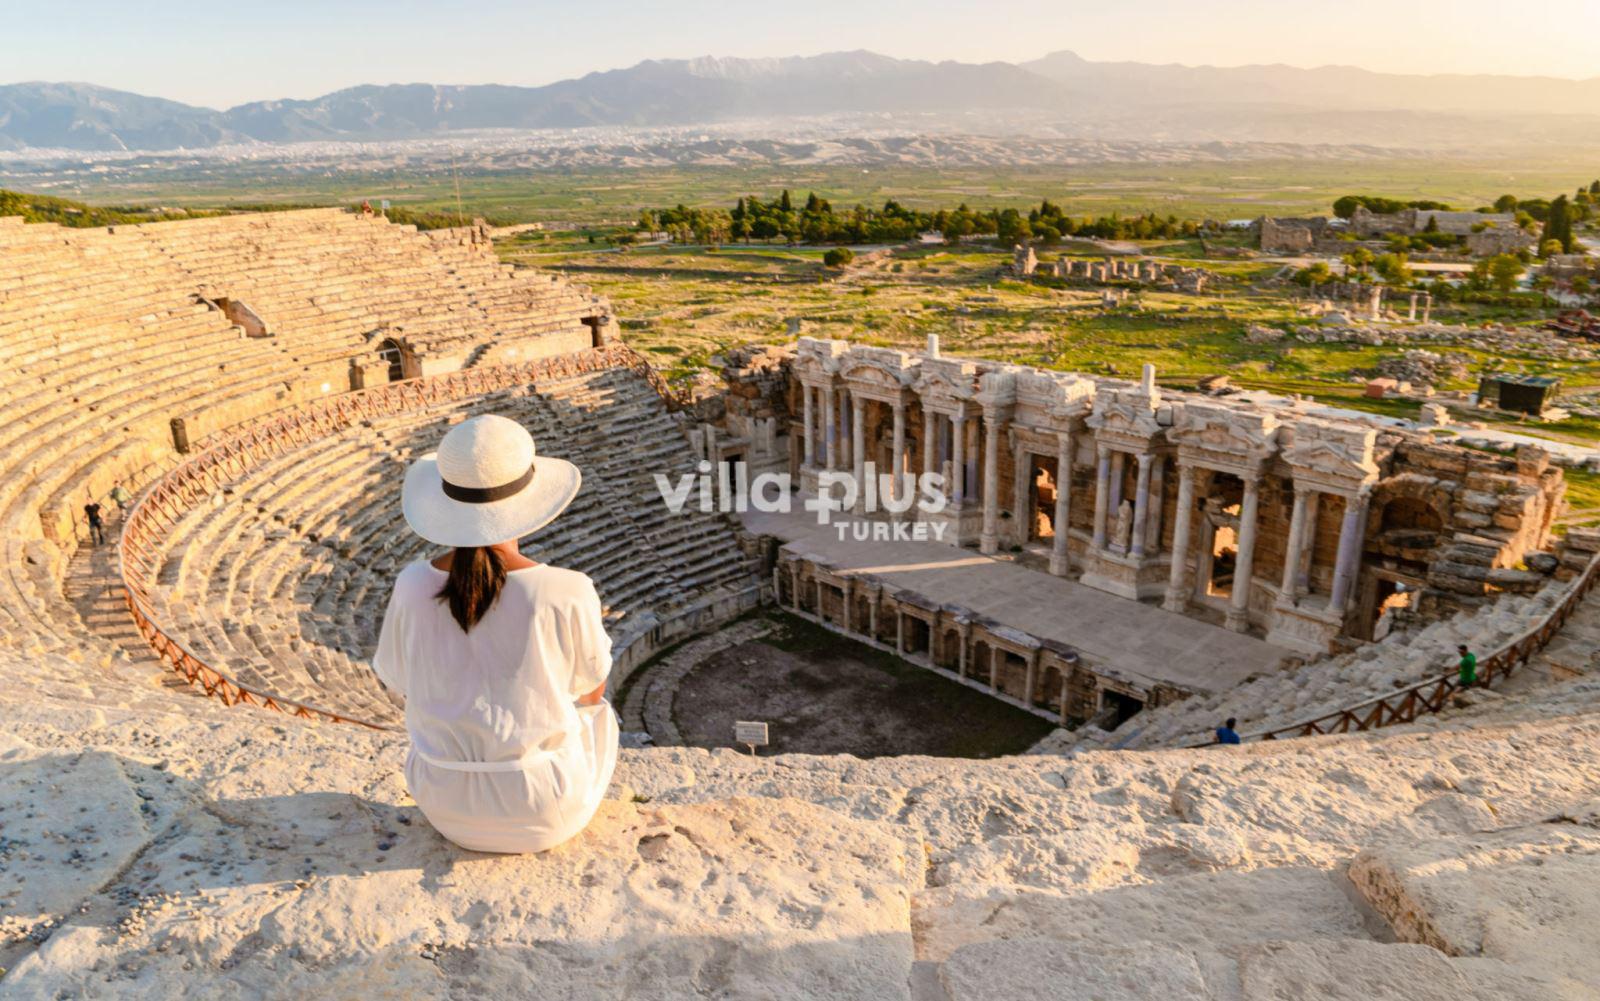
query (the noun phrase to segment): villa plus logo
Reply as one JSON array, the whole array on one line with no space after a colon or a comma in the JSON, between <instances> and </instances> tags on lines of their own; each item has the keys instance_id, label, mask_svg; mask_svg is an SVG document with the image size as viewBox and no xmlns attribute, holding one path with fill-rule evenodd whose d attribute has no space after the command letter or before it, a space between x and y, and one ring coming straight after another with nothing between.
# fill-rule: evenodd
<instances>
[{"instance_id":1,"label":"villa plus logo","mask_svg":"<svg viewBox=\"0 0 1600 1001\"><path fill-rule=\"evenodd\" d=\"M835 528L841 541L942 541L948 526L942 521L871 521L870 516L881 513L902 517L914 511L921 515L939 515L949 507L945 476L938 473L879 473L875 464L868 461L859 480L851 471L819 471L817 493L804 496L799 505L816 516L818 524ZM692 504L701 513L792 513L798 490L789 473L767 472L749 478L742 463L717 465L701 460L694 474L682 474L675 482L665 473L652 474L661 500L673 514L682 514Z\"/></svg>"}]
</instances>

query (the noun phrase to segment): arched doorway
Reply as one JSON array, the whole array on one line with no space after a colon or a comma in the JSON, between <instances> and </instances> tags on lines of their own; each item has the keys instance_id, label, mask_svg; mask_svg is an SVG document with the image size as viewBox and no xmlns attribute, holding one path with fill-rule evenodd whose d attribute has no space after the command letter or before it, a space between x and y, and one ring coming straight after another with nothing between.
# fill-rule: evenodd
<instances>
[{"instance_id":1,"label":"arched doorway","mask_svg":"<svg viewBox=\"0 0 1600 1001\"><path fill-rule=\"evenodd\" d=\"M386 338L379 344L378 353L386 368L388 381L399 381L420 376L420 368L412 350L404 341L394 338Z\"/></svg>"}]
</instances>

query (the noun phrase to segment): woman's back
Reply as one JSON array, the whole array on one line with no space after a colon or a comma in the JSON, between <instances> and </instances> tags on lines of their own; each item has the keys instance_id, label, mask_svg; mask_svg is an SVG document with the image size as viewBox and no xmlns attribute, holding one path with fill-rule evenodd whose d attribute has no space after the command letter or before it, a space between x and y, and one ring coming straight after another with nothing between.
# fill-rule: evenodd
<instances>
[{"instance_id":1,"label":"woman's back","mask_svg":"<svg viewBox=\"0 0 1600 1001\"><path fill-rule=\"evenodd\" d=\"M510 762L536 751L555 748L578 726L574 700L602 685L610 666L610 641L600 625L599 602L591 581L583 573L542 565L509 571L497 601L470 631L463 631L437 595L448 575L428 562L407 565L397 580L374 665L384 683L405 695L407 728L417 749L428 759L463 762Z\"/></svg>"},{"instance_id":2,"label":"woman's back","mask_svg":"<svg viewBox=\"0 0 1600 1001\"><path fill-rule=\"evenodd\" d=\"M509 571L494 604L465 632L438 596L448 574L425 561L406 566L397 579L373 664L381 679L406 698L406 725L413 745L405 773L413 796L436 829L463 846L485 851L541 851L569 837L588 820L607 786L615 761L616 731L614 716L606 703L578 707L577 699L602 687L610 667L610 641L603 629L599 600L591 581L579 572L539 565Z\"/></svg>"}]
</instances>

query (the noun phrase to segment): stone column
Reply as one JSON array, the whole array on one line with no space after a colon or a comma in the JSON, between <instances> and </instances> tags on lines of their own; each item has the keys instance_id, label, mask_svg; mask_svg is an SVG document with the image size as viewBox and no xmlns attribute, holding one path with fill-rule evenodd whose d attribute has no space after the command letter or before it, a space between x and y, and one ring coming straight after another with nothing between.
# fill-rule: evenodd
<instances>
[{"instance_id":1,"label":"stone column","mask_svg":"<svg viewBox=\"0 0 1600 1001\"><path fill-rule=\"evenodd\" d=\"M1013 540L1016 545L1021 546L1027 543L1030 533L1029 524L1032 506L1032 487L1030 475L1031 459L1018 438L1013 440L1014 459Z\"/></svg>"},{"instance_id":2,"label":"stone column","mask_svg":"<svg viewBox=\"0 0 1600 1001\"><path fill-rule=\"evenodd\" d=\"M985 554L997 553L998 543L998 464L1000 429L998 418L986 415L983 420L985 428L983 498L983 517L980 541L980 551Z\"/></svg>"},{"instance_id":3,"label":"stone column","mask_svg":"<svg viewBox=\"0 0 1600 1001\"><path fill-rule=\"evenodd\" d=\"M1146 530L1145 542L1147 551L1153 554L1159 554L1162 550L1162 528L1165 500L1165 475L1166 461L1162 456L1156 456L1153 461L1149 490L1149 513L1144 523Z\"/></svg>"},{"instance_id":4,"label":"stone column","mask_svg":"<svg viewBox=\"0 0 1600 1001\"><path fill-rule=\"evenodd\" d=\"M991 645L990 650L989 681L989 690L991 694L998 693L998 669L1003 653L1000 647Z\"/></svg>"},{"instance_id":5,"label":"stone column","mask_svg":"<svg viewBox=\"0 0 1600 1001\"><path fill-rule=\"evenodd\" d=\"M1259 495L1259 474L1244 480L1244 493L1239 520L1238 555L1235 568L1230 607L1226 614L1226 626L1234 631L1243 632L1248 629L1248 607L1254 547L1256 542Z\"/></svg>"},{"instance_id":6,"label":"stone column","mask_svg":"<svg viewBox=\"0 0 1600 1001\"><path fill-rule=\"evenodd\" d=\"M934 412L925 408L923 415L922 472L925 476L931 474L935 471L936 447L936 416Z\"/></svg>"},{"instance_id":7,"label":"stone column","mask_svg":"<svg viewBox=\"0 0 1600 1001\"><path fill-rule=\"evenodd\" d=\"M973 496L977 494L979 488L978 467L979 448L978 421L973 419L967 423L966 430L967 437L966 448L966 464L963 476L968 496Z\"/></svg>"},{"instance_id":8,"label":"stone column","mask_svg":"<svg viewBox=\"0 0 1600 1001\"><path fill-rule=\"evenodd\" d=\"M854 477L856 481L857 499L858 506L862 504L865 492L864 477L865 450L864 445L864 402L851 392L851 458Z\"/></svg>"},{"instance_id":9,"label":"stone column","mask_svg":"<svg viewBox=\"0 0 1600 1001\"><path fill-rule=\"evenodd\" d=\"M1143 557L1145 549L1145 536L1147 527L1150 483L1150 467L1154 456L1148 452L1137 455L1137 472L1133 519L1130 535L1130 556Z\"/></svg>"},{"instance_id":10,"label":"stone column","mask_svg":"<svg viewBox=\"0 0 1600 1001\"><path fill-rule=\"evenodd\" d=\"M1073 446L1072 432L1067 431L1058 432L1056 495L1053 519L1054 534L1049 573L1058 576L1064 576L1070 569L1070 555L1068 530L1070 507L1071 466Z\"/></svg>"},{"instance_id":11,"label":"stone column","mask_svg":"<svg viewBox=\"0 0 1600 1001\"><path fill-rule=\"evenodd\" d=\"M958 641L960 648L958 658L958 676L964 679L967 673L967 656L969 633L968 628L958 625Z\"/></svg>"},{"instance_id":12,"label":"stone column","mask_svg":"<svg viewBox=\"0 0 1600 1001\"><path fill-rule=\"evenodd\" d=\"M1029 656L1026 667L1024 701L1030 708L1034 702L1034 694L1039 658L1039 652L1035 649Z\"/></svg>"},{"instance_id":13,"label":"stone column","mask_svg":"<svg viewBox=\"0 0 1600 1001\"><path fill-rule=\"evenodd\" d=\"M850 389L840 389L835 395L838 408L838 465L834 469L850 469Z\"/></svg>"},{"instance_id":14,"label":"stone column","mask_svg":"<svg viewBox=\"0 0 1600 1001\"><path fill-rule=\"evenodd\" d=\"M813 388L802 383L803 405L803 464L807 467L812 467L814 463L815 450L814 425Z\"/></svg>"},{"instance_id":15,"label":"stone column","mask_svg":"<svg viewBox=\"0 0 1600 1001\"><path fill-rule=\"evenodd\" d=\"M854 632L853 619L853 600L854 582L853 578L846 578L842 586L843 603L842 626L847 633Z\"/></svg>"},{"instance_id":16,"label":"stone column","mask_svg":"<svg viewBox=\"0 0 1600 1001\"><path fill-rule=\"evenodd\" d=\"M1366 494L1346 495L1346 506L1340 532L1337 557L1329 605L1329 609L1342 616L1350 596L1364 538L1363 523Z\"/></svg>"},{"instance_id":17,"label":"stone column","mask_svg":"<svg viewBox=\"0 0 1600 1001\"><path fill-rule=\"evenodd\" d=\"M819 578L814 581L816 594L817 614L819 621L825 623L826 619L824 597L824 582Z\"/></svg>"},{"instance_id":18,"label":"stone column","mask_svg":"<svg viewBox=\"0 0 1600 1001\"><path fill-rule=\"evenodd\" d=\"M1295 490L1287 543L1284 570L1280 588L1280 602L1292 605L1297 601L1298 580L1305 539L1305 525L1309 491L1297 485Z\"/></svg>"},{"instance_id":19,"label":"stone column","mask_svg":"<svg viewBox=\"0 0 1600 1001\"><path fill-rule=\"evenodd\" d=\"M953 449L952 465L951 469L953 481L951 487L952 506L958 510L962 507L965 497L965 469L966 419L964 413L959 413L951 418Z\"/></svg>"},{"instance_id":20,"label":"stone column","mask_svg":"<svg viewBox=\"0 0 1600 1001\"><path fill-rule=\"evenodd\" d=\"M905 616L903 612L897 608L896 613L896 651L899 656L905 658Z\"/></svg>"},{"instance_id":21,"label":"stone column","mask_svg":"<svg viewBox=\"0 0 1600 1001\"><path fill-rule=\"evenodd\" d=\"M820 389L823 410L822 463L827 470L839 470L837 412L835 406L835 395L832 386L825 386Z\"/></svg>"},{"instance_id":22,"label":"stone column","mask_svg":"<svg viewBox=\"0 0 1600 1001\"><path fill-rule=\"evenodd\" d=\"M798 613L802 612L802 604L800 586L800 579L801 575L799 561L798 560L791 562L791 594L794 611Z\"/></svg>"},{"instance_id":23,"label":"stone column","mask_svg":"<svg viewBox=\"0 0 1600 1001\"><path fill-rule=\"evenodd\" d=\"M869 620L869 637L876 642L878 635L878 610L881 597L881 591L877 592L869 592L868 616Z\"/></svg>"},{"instance_id":24,"label":"stone column","mask_svg":"<svg viewBox=\"0 0 1600 1001\"><path fill-rule=\"evenodd\" d=\"M1110 448L1102 444L1097 446L1097 470L1096 493L1093 526L1092 547L1097 550L1104 550L1107 543L1107 525L1109 502L1110 472Z\"/></svg>"},{"instance_id":25,"label":"stone column","mask_svg":"<svg viewBox=\"0 0 1600 1001\"><path fill-rule=\"evenodd\" d=\"M1305 522L1302 532L1302 547L1303 557L1297 565L1296 585L1298 594L1306 595L1311 593L1311 573L1315 560L1315 543L1319 516L1321 508L1321 493L1310 489L1308 493Z\"/></svg>"},{"instance_id":26,"label":"stone column","mask_svg":"<svg viewBox=\"0 0 1600 1001\"><path fill-rule=\"evenodd\" d=\"M905 455L906 450L905 429L906 408L903 400L897 399L892 406L892 456L893 476L890 495L897 501L901 499L903 491L902 475L907 465ZM896 514L896 519L902 515Z\"/></svg>"},{"instance_id":27,"label":"stone column","mask_svg":"<svg viewBox=\"0 0 1600 1001\"><path fill-rule=\"evenodd\" d=\"M1109 513L1115 517L1120 508L1123 498L1123 482L1126 458L1126 453L1115 449L1111 454Z\"/></svg>"},{"instance_id":28,"label":"stone column","mask_svg":"<svg viewBox=\"0 0 1600 1001\"><path fill-rule=\"evenodd\" d=\"M1176 468L1178 480L1178 492L1171 560L1171 568L1164 606L1169 611L1181 613L1187 610L1189 598L1190 541L1194 511L1195 470L1180 462Z\"/></svg>"}]
</instances>

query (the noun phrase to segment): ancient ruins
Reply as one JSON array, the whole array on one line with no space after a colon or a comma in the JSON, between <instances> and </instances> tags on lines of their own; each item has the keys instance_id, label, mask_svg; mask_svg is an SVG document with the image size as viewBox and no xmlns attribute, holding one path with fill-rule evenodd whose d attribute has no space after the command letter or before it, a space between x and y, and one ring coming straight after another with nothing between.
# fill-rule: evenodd
<instances>
[{"instance_id":1,"label":"ancient ruins","mask_svg":"<svg viewBox=\"0 0 1600 1001\"><path fill-rule=\"evenodd\" d=\"M1022 998L1059 985L1122 999L1157 983L1172 998L1372 997L1398 983L1413 997L1592 998L1591 893L1600 851L1592 654L1600 628L1600 533L1552 535L1566 483L1538 448L1490 454L1278 398L1213 396L1159 385L994 362L823 340L725 353L718 391L687 398L621 342L610 304L578 285L498 263L480 226L423 233L371 214L315 209L86 230L0 220L0 386L8 417L0 431L0 706L0 993L21 998L525 993L531 984L561 996ZM565 516L526 542L530 555L589 573L601 594L636 743L673 744L672 687L707 651L749 636L748 612L764 604L821 624L910 670L942 672L971 700L1001 699L1058 724L1029 756L989 760L776 756L665 746L626 749L608 800L584 835L542 857L470 856L437 837L405 794L400 708L367 667L393 574L426 551L401 525L399 471L453 423L487 410L514 416L583 470L583 491ZM791 510L668 509L654 477L742 481L755 473L791 475ZM845 510L823 525L804 502L868 469L942 477L935 498L888 479L886 511ZM1478 650L1485 686L1462 691L1448 675L1457 642ZM1245 747L1193 751L1230 714L1241 721ZM1120 259L1087 280L1182 281ZM110 541L93 545L82 511L92 501L106 510Z\"/></svg>"},{"instance_id":2,"label":"ancient ruins","mask_svg":"<svg viewBox=\"0 0 1600 1001\"><path fill-rule=\"evenodd\" d=\"M1304 415L1293 402L1247 403L1162 389L1148 365L1141 382L1127 382L940 355L936 341L923 355L802 337L795 351L742 356L726 373L731 387L719 423L700 432L718 461L768 468L782 459L805 491L817 493L831 473L938 473L946 486L941 510L888 515L928 526L919 538L1004 556L1021 566L1134 602L1150 602L1206 625L1184 641L1199 645L1213 627L1259 637L1276 652L1229 650L1226 660L1247 670L1264 667L1284 651L1312 658L1372 637L1398 612L1422 621L1443 618L1482 604L1501 591L1537 589L1547 576L1520 567L1546 544L1565 489L1561 473L1537 447L1508 458L1435 442L1425 434L1387 430L1359 418L1338 421ZM861 539L830 541L769 520L754 526L787 543L771 581L777 601L961 676L980 677L990 690L1076 726L1113 707L1121 715L1231 683L1225 668L1210 678L1174 673L1161 663L1087 650L1070 625L1043 635L1029 632L1020 616L997 618L838 563ZM1104 612L1137 621L1147 609L1135 603L1119 614L1114 603ZM790 428L787 456L773 429Z\"/></svg>"}]
</instances>

